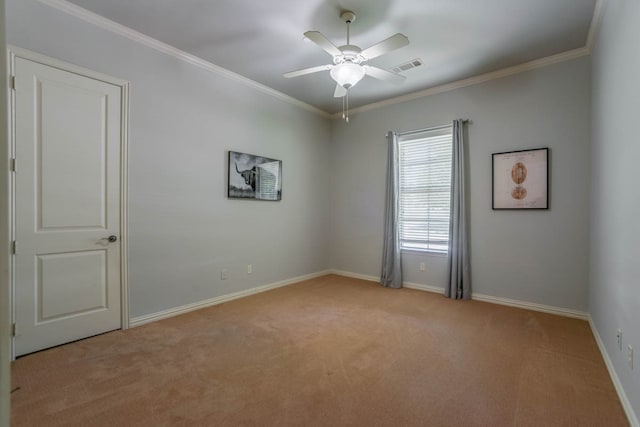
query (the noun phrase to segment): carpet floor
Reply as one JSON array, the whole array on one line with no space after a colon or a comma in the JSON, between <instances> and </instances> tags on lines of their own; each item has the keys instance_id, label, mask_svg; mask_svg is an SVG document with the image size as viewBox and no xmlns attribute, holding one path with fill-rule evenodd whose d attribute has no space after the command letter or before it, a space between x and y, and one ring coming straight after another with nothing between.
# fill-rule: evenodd
<instances>
[{"instance_id":1,"label":"carpet floor","mask_svg":"<svg viewBox=\"0 0 640 427\"><path fill-rule=\"evenodd\" d=\"M394 290L361 280L329 275L127 330L109 333L19 358L12 366L13 382L12 426L625 426L629 425L589 326L585 321L474 301L451 301L439 295L408 289Z\"/></svg>"}]
</instances>

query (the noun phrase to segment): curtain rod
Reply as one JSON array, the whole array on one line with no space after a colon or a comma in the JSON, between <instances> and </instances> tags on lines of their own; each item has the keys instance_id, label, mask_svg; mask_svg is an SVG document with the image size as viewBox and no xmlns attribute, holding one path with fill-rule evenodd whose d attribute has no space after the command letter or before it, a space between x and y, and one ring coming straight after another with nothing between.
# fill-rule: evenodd
<instances>
[{"instance_id":1,"label":"curtain rod","mask_svg":"<svg viewBox=\"0 0 640 427\"><path fill-rule=\"evenodd\" d=\"M442 129L453 126L451 125L453 124L446 124L448 125L443 125L426 128L397 133L398 136L402 136L429 131ZM467 124L472 124L472 121L469 119L463 119L463 123Z\"/></svg>"}]
</instances>

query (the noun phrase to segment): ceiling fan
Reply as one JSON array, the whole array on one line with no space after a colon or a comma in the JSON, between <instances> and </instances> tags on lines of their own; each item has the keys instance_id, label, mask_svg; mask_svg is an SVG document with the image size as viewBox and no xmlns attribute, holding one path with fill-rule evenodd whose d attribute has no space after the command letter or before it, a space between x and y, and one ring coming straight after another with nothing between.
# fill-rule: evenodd
<instances>
[{"instance_id":1,"label":"ceiling fan","mask_svg":"<svg viewBox=\"0 0 640 427\"><path fill-rule=\"evenodd\" d=\"M340 18L347 24L347 39L345 45L337 47L321 33L317 31L308 31L304 33L305 37L333 56L333 64L322 65L285 73L284 78L290 78L323 71L330 71L330 76L337 82L333 97L343 97L343 117L348 123L348 115L345 115L345 98L348 104L348 91L354 86L366 75L382 80L398 83L405 81L405 76L373 66L364 64L370 60L409 44L409 40L405 35L398 33L364 50L357 46L350 44L350 38L349 25L355 21L356 15L350 11L343 11Z\"/></svg>"}]
</instances>

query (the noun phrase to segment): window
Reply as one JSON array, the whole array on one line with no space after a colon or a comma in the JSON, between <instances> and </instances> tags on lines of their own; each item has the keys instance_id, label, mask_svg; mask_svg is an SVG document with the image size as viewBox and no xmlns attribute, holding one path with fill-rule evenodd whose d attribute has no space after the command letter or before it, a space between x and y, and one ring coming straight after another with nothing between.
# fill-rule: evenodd
<instances>
[{"instance_id":1,"label":"window","mask_svg":"<svg viewBox=\"0 0 640 427\"><path fill-rule=\"evenodd\" d=\"M399 197L400 203L399 222L401 249L422 251L447 252L449 245L450 202L451 192L452 138L452 126L444 126L423 131L399 134L399 176L400 186Z\"/></svg>"}]
</instances>

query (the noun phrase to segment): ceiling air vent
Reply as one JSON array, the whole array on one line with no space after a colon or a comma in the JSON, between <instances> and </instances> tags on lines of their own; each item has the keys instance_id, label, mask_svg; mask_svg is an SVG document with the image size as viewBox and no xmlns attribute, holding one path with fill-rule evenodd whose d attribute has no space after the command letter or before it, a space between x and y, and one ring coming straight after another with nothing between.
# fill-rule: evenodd
<instances>
[{"instance_id":1,"label":"ceiling air vent","mask_svg":"<svg viewBox=\"0 0 640 427\"><path fill-rule=\"evenodd\" d=\"M423 61L421 59L417 58L407 62L399 65L392 68L391 70L397 73L401 73L410 69L418 67L422 65L423 65Z\"/></svg>"}]
</instances>

